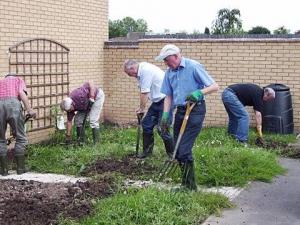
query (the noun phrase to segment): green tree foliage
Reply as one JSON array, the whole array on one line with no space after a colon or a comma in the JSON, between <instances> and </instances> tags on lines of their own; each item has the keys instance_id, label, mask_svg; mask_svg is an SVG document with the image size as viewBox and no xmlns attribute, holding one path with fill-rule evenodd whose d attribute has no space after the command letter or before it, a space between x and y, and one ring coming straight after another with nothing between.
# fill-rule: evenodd
<instances>
[{"instance_id":1,"label":"green tree foliage","mask_svg":"<svg viewBox=\"0 0 300 225\"><path fill-rule=\"evenodd\" d=\"M140 19L134 20L134 19L130 17L126 17L121 20L109 20L109 38L119 37L123 37L127 35L128 32L147 32L148 26L146 21L142 19Z\"/></svg>"},{"instance_id":2,"label":"green tree foliage","mask_svg":"<svg viewBox=\"0 0 300 225\"><path fill-rule=\"evenodd\" d=\"M289 34L290 32L291 31L287 29L283 26L280 27L273 31L274 34Z\"/></svg>"},{"instance_id":3,"label":"green tree foliage","mask_svg":"<svg viewBox=\"0 0 300 225\"><path fill-rule=\"evenodd\" d=\"M205 27L205 29L204 34L209 35L210 35L210 31L208 27Z\"/></svg>"},{"instance_id":4,"label":"green tree foliage","mask_svg":"<svg viewBox=\"0 0 300 225\"><path fill-rule=\"evenodd\" d=\"M213 22L212 31L213 34L239 34L243 33L242 24L242 22L240 18L240 11L239 9L235 9L229 10L231 9L223 8L225 9L220 9L218 12L217 19Z\"/></svg>"},{"instance_id":5,"label":"green tree foliage","mask_svg":"<svg viewBox=\"0 0 300 225\"><path fill-rule=\"evenodd\" d=\"M250 31L249 29L248 34L269 34L271 33L270 30L267 29L267 28L260 26L255 26L257 27L253 27Z\"/></svg>"}]
</instances>

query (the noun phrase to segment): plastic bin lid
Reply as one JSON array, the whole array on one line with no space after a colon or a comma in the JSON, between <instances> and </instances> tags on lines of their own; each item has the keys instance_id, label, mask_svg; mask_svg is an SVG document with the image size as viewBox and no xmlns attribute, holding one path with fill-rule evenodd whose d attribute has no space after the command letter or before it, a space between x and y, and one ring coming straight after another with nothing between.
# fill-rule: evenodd
<instances>
[{"instance_id":1,"label":"plastic bin lid","mask_svg":"<svg viewBox=\"0 0 300 225\"><path fill-rule=\"evenodd\" d=\"M265 87L265 88L269 87L267 88L272 88L275 92L278 91L288 91L291 89L287 86L282 84L274 83L272 84L271 84Z\"/></svg>"}]
</instances>

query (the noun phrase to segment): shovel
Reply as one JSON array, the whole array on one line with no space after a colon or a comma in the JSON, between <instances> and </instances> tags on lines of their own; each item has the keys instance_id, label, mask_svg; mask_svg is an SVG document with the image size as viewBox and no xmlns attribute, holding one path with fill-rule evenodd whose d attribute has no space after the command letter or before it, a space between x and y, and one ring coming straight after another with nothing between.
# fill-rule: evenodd
<instances>
[{"instance_id":1,"label":"shovel","mask_svg":"<svg viewBox=\"0 0 300 225\"><path fill-rule=\"evenodd\" d=\"M178 166L178 162L175 159L178 149L180 143L183 135L185 131L189 116L192 110L196 104L195 102L192 103L188 101L187 104L187 106L185 114L184 119L181 126L178 138L177 139L174 151L171 159L166 160L164 164L159 173L159 181L168 175L174 174Z\"/></svg>"},{"instance_id":2,"label":"shovel","mask_svg":"<svg viewBox=\"0 0 300 225\"><path fill-rule=\"evenodd\" d=\"M136 147L136 151L135 153L137 158L139 151L139 147L141 132L141 122L144 115L144 113L139 113L137 114L138 124L137 132Z\"/></svg>"}]
</instances>

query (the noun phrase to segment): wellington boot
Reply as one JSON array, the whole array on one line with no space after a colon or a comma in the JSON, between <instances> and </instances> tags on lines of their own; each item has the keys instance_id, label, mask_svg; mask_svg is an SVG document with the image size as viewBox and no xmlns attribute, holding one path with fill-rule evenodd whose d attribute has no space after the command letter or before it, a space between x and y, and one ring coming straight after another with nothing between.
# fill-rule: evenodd
<instances>
[{"instance_id":1,"label":"wellington boot","mask_svg":"<svg viewBox=\"0 0 300 225\"><path fill-rule=\"evenodd\" d=\"M84 129L81 128L83 127L76 127L77 139L78 146L79 144L81 147L84 143L85 139L85 133Z\"/></svg>"},{"instance_id":2,"label":"wellington boot","mask_svg":"<svg viewBox=\"0 0 300 225\"><path fill-rule=\"evenodd\" d=\"M100 142L100 132L99 128L93 128L92 130L93 140L94 144L96 144Z\"/></svg>"},{"instance_id":3,"label":"wellington boot","mask_svg":"<svg viewBox=\"0 0 300 225\"><path fill-rule=\"evenodd\" d=\"M192 162L185 162L184 165L182 176L182 187L185 187L191 190L197 191L197 187L195 179L195 172L194 163Z\"/></svg>"},{"instance_id":4,"label":"wellington boot","mask_svg":"<svg viewBox=\"0 0 300 225\"><path fill-rule=\"evenodd\" d=\"M0 155L0 173L3 177L4 176L8 175L8 167L7 162L8 160L7 155Z\"/></svg>"},{"instance_id":5,"label":"wellington boot","mask_svg":"<svg viewBox=\"0 0 300 225\"><path fill-rule=\"evenodd\" d=\"M25 155L15 155L17 167L17 174L20 174L18 175L25 173L29 171L25 166Z\"/></svg>"},{"instance_id":6,"label":"wellington boot","mask_svg":"<svg viewBox=\"0 0 300 225\"><path fill-rule=\"evenodd\" d=\"M137 157L142 159L147 157L152 154L153 150L154 142L154 138L153 134L149 134L143 133L143 152L137 156Z\"/></svg>"}]
</instances>

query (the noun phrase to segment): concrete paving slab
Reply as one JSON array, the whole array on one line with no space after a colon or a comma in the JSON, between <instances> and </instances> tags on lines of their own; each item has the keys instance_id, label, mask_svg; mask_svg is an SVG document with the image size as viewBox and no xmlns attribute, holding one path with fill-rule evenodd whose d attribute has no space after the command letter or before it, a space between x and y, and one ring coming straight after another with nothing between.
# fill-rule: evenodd
<instances>
[{"instance_id":1,"label":"concrete paving slab","mask_svg":"<svg viewBox=\"0 0 300 225\"><path fill-rule=\"evenodd\" d=\"M222 217L211 216L201 225L300 225L300 161L295 159L287 159L285 158L280 160L281 165L289 170L286 175L276 177L272 183L256 182L251 183L248 187L241 192L240 195L232 201L236 204L236 208L224 211Z\"/></svg>"},{"instance_id":2,"label":"concrete paving slab","mask_svg":"<svg viewBox=\"0 0 300 225\"><path fill-rule=\"evenodd\" d=\"M78 181L84 182L87 181L87 178L83 177L78 177L63 175L59 174L45 173L39 173L29 172L19 175L17 175L15 171L9 171L9 175L7 176L0 176L0 180L9 179L19 180L36 181L44 183L75 183Z\"/></svg>"}]
</instances>

